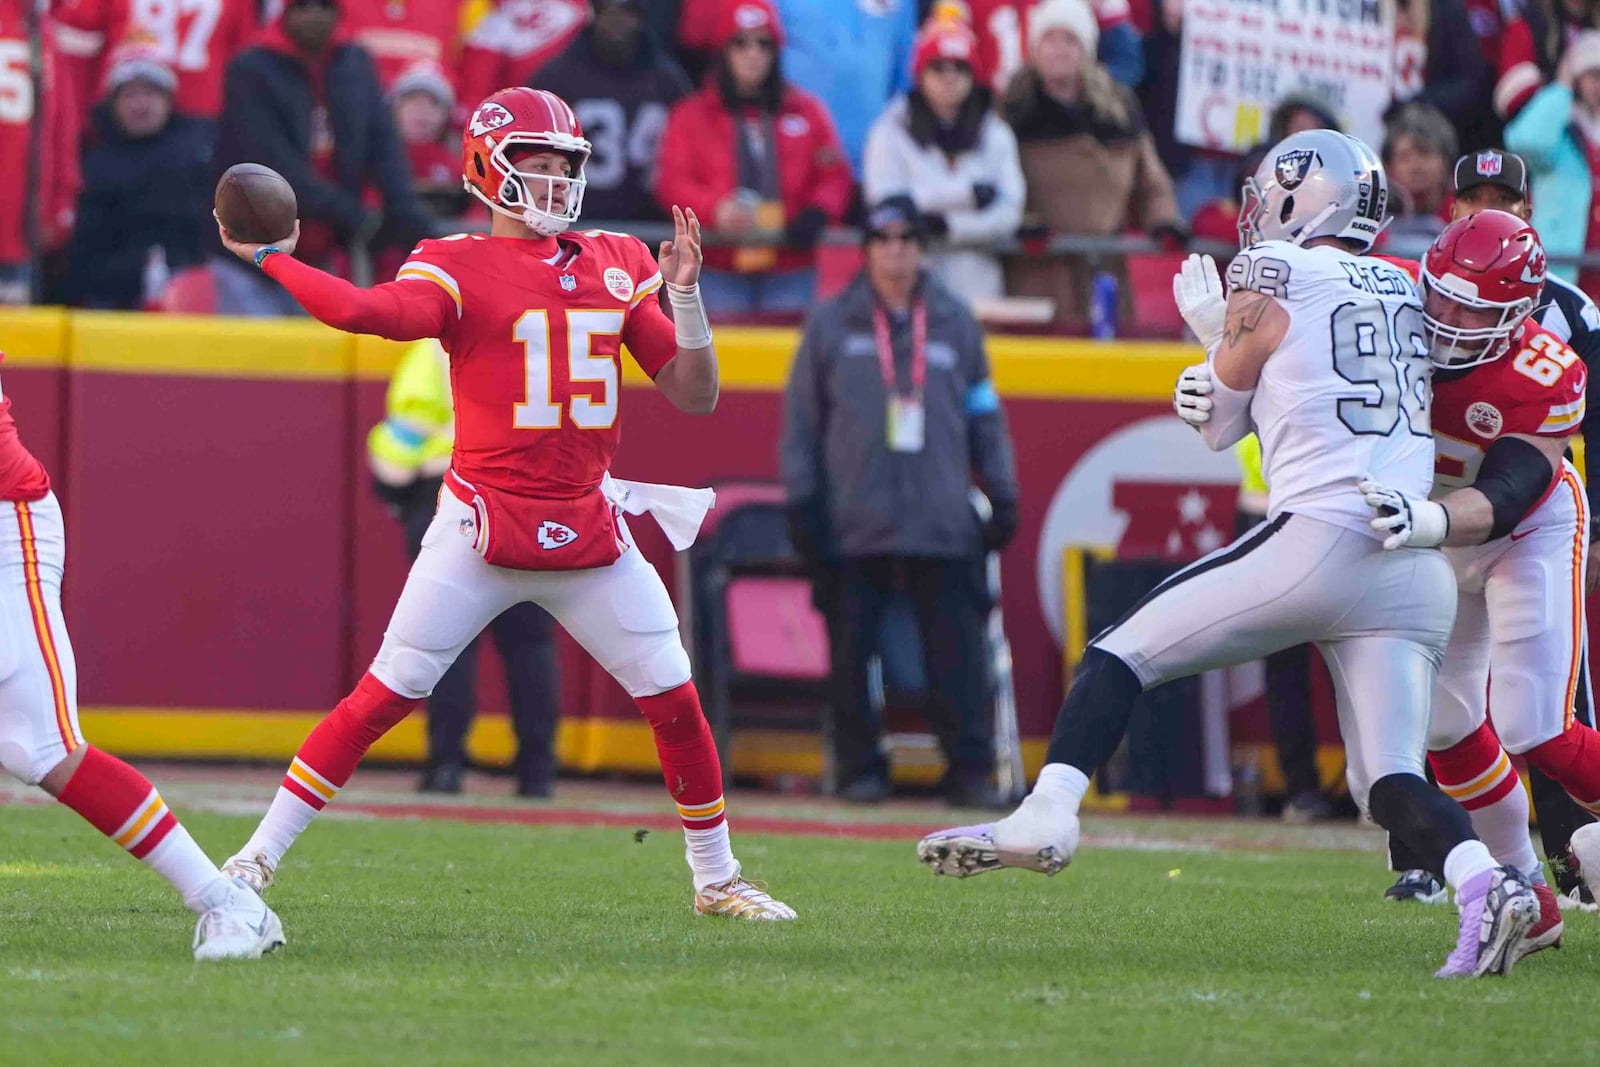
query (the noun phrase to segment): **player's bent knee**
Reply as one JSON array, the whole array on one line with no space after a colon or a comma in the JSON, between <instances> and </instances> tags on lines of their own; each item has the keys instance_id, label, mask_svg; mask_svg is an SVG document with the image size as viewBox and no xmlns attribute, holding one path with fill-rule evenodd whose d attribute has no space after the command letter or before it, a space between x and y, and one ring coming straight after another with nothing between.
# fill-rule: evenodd
<instances>
[{"instance_id":1,"label":"player's bent knee","mask_svg":"<svg viewBox=\"0 0 1600 1067\"><path fill-rule=\"evenodd\" d=\"M8 773L26 785L37 786L50 771L64 760L67 754L61 751L41 753L28 746L0 738L0 766Z\"/></svg>"},{"instance_id":2,"label":"player's bent knee","mask_svg":"<svg viewBox=\"0 0 1600 1067\"><path fill-rule=\"evenodd\" d=\"M1491 677L1490 705L1495 709L1494 724L1503 748L1514 755L1522 754L1560 734L1565 725L1564 693L1533 672L1514 667L1500 667Z\"/></svg>"},{"instance_id":3,"label":"player's bent knee","mask_svg":"<svg viewBox=\"0 0 1600 1067\"><path fill-rule=\"evenodd\" d=\"M631 657L612 665L611 672L619 683L634 698L657 695L681 686L691 678L690 661L676 631L671 631L635 649Z\"/></svg>"},{"instance_id":4,"label":"player's bent knee","mask_svg":"<svg viewBox=\"0 0 1600 1067\"><path fill-rule=\"evenodd\" d=\"M401 696L413 699L428 697L451 664L445 654L402 646L382 650L370 669L371 674L383 684Z\"/></svg>"}]
</instances>

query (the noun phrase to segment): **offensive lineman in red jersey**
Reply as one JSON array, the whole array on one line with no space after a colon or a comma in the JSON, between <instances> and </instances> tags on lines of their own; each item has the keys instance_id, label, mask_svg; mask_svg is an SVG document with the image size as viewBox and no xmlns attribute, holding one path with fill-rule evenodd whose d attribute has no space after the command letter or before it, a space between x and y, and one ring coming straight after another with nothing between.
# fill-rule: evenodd
<instances>
[{"instance_id":1,"label":"offensive lineman in red jersey","mask_svg":"<svg viewBox=\"0 0 1600 1067\"><path fill-rule=\"evenodd\" d=\"M675 611L655 570L633 546L618 511L652 510L678 549L692 542L710 493L613 481L607 471L618 441L619 362L622 345L680 411L709 414L718 396L717 361L699 292L700 230L694 215L674 209L675 239L660 246L660 266L638 238L602 231L566 232L581 210L589 145L567 104L550 92L515 87L492 94L473 112L464 137L464 180L469 191L493 209L491 233L424 241L391 282L365 291L290 258L294 238L275 247L223 241L235 253L260 265L317 318L338 328L404 340L438 337L450 354L457 423L454 453L437 512L370 670L302 745L260 827L223 869L264 889L287 848L348 780L370 745L423 702L455 657L489 622L514 603L532 600L547 609L628 691L653 729L658 754L685 830L697 912L763 920L792 920L796 913L741 876L724 819L720 760L692 681ZM655 295L664 281L675 316L669 321Z\"/></svg>"},{"instance_id":2,"label":"offensive lineman in red jersey","mask_svg":"<svg viewBox=\"0 0 1600 1067\"><path fill-rule=\"evenodd\" d=\"M78 726L75 661L60 606L65 540L61 511L43 466L21 445L10 410L11 402L0 389L0 766L23 782L39 786L168 881L199 917L193 946L196 959L254 958L284 943L281 923L254 892L225 878L168 809L151 783L129 764L86 743Z\"/></svg>"},{"instance_id":3,"label":"offensive lineman in red jersey","mask_svg":"<svg viewBox=\"0 0 1600 1067\"><path fill-rule=\"evenodd\" d=\"M1433 425L1437 454L1433 500L1411 499L1368 480L1361 485L1388 548L1444 546L1457 575L1458 613L1437 681L1429 740L1430 761L1440 787L1472 813L1475 828L1497 860L1532 879L1541 904L1541 920L1529 930L1518 956L1557 943L1563 931L1559 913L1528 835L1529 800L1506 753L1521 754L1590 811L1600 811L1600 734L1573 718L1582 650L1586 644L1583 580L1590 518L1582 483L1563 453L1584 418L1586 372L1574 351L1531 319L1547 273L1545 254L1532 227L1509 213L1489 210L1456 221L1436 240L1422 265L1424 321L1433 360Z\"/></svg>"}]
</instances>

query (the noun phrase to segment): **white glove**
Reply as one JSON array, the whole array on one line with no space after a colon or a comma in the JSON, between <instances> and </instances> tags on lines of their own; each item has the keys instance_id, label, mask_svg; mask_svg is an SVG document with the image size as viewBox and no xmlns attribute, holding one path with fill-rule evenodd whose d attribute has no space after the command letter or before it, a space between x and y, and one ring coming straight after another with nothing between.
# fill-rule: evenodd
<instances>
[{"instance_id":1,"label":"white glove","mask_svg":"<svg viewBox=\"0 0 1600 1067\"><path fill-rule=\"evenodd\" d=\"M1179 417L1193 427L1197 428L1210 420L1214 402L1209 398L1214 389L1209 364L1201 363L1185 368L1180 375L1174 392L1174 408Z\"/></svg>"},{"instance_id":2,"label":"white glove","mask_svg":"<svg viewBox=\"0 0 1600 1067\"><path fill-rule=\"evenodd\" d=\"M1370 474L1357 484L1368 505L1379 511L1379 516L1371 521L1370 526L1380 534L1387 535L1382 545L1387 551L1406 546L1423 548L1440 546L1449 534L1449 518L1447 510L1441 505L1426 499L1411 497L1377 483Z\"/></svg>"},{"instance_id":3,"label":"white glove","mask_svg":"<svg viewBox=\"0 0 1600 1067\"><path fill-rule=\"evenodd\" d=\"M1226 318L1226 300L1221 279L1214 259L1209 255L1190 254L1173 278L1173 294L1178 310L1201 344L1210 352L1222 341Z\"/></svg>"}]
</instances>

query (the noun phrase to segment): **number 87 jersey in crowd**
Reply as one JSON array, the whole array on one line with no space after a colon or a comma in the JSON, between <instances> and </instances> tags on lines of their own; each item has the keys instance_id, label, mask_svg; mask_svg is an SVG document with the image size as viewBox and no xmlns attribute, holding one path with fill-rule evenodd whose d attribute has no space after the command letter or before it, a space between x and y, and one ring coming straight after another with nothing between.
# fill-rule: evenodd
<instances>
[{"instance_id":1,"label":"number 87 jersey in crowd","mask_svg":"<svg viewBox=\"0 0 1600 1067\"><path fill-rule=\"evenodd\" d=\"M1239 252L1228 267L1228 287L1273 296L1290 314L1290 323L1275 355L1264 364L1250 409L1263 449L1263 472L1270 492L1269 515L1291 512L1369 535L1372 512L1354 487L1367 474L1409 494L1427 496L1433 473L1428 347L1420 300L1411 276L1391 264L1326 245L1306 248L1289 241L1270 239Z\"/></svg>"}]
</instances>

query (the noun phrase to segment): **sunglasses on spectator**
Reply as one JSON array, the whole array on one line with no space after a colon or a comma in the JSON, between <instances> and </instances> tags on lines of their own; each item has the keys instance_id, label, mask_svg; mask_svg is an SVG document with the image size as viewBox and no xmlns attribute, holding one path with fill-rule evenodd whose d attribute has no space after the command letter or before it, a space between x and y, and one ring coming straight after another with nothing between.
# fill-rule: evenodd
<instances>
[{"instance_id":1,"label":"sunglasses on spectator","mask_svg":"<svg viewBox=\"0 0 1600 1067\"><path fill-rule=\"evenodd\" d=\"M770 36L762 35L736 35L729 40L728 48L737 50L753 48L768 52L776 52L775 42Z\"/></svg>"}]
</instances>

